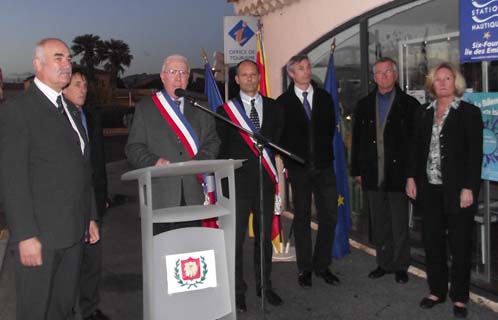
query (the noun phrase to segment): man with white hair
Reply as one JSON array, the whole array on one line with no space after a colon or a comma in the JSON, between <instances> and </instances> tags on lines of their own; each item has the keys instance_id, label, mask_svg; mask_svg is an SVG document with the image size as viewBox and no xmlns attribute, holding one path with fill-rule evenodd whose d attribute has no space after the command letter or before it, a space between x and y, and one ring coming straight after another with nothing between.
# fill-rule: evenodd
<instances>
[{"instance_id":1,"label":"man with white hair","mask_svg":"<svg viewBox=\"0 0 498 320\"><path fill-rule=\"evenodd\" d=\"M217 135L214 120L210 115L194 106L183 98L176 96L175 89L186 89L190 71L187 59L180 55L175 54L167 57L164 61L160 75L164 89L140 101L136 107L132 125L125 150L128 160L133 167L140 168L151 166L161 166L183 161L215 159L218 153L220 142ZM164 178L154 187L153 208L160 208L187 205L203 204L205 198L200 181L196 175ZM162 224L154 224L154 235L167 230L184 226L199 225L195 222L188 223Z\"/></svg>"}]
</instances>

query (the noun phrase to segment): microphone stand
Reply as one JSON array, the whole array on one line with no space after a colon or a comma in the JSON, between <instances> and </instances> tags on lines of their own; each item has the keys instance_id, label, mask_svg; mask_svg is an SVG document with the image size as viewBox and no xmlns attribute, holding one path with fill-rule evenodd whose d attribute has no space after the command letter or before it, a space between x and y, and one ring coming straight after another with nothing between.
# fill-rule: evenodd
<instances>
[{"instance_id":1,"label":"microphone stand","mask_svg":"<svg viewBox=\"0 0 498 320\"><path fill-rule=\"evenodd\" d=\"M260 255L261 293L261 308L263 315L263 320L265 319L265 292L266 288L265 281L266 277L265 266L265 239L264 206L263 177L263 150L266 144L270 147L300 163L304 164L304 160L298 156L288 151L273 143L269 139L258 133L252 132L211 110L205 106L198 103L194 97L184 94L183 96L192 104L215 117L244 132L255 140L254 144L258 151L259 182L260 202L259 200L260 212L259 234L260 244L259 242Z\"/></svg>"}]
</instances>

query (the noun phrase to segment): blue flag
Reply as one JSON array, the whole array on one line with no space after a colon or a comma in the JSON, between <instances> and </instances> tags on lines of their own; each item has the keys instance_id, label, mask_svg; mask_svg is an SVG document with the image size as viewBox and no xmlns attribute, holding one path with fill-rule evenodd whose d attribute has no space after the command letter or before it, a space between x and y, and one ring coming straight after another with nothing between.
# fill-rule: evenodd
<instances>
[{"instance_id":1,"label":"blue flag","mask_svg":"<svg viewBox=\"0 0 498 320\"><path fill-rule=\"evenodd\" d=\"M351 210L349 192L346 159L346 151L345 146L340 128L340 122L339 101L336 82L336 78L333 53L330 56L324 86L325 90L329 92L333 99L335 111L335 125L336 129L333 141L333 145L335 157L334 162L334 168L337 181L338 204L337 221L332 253L333 257L339 259L350 253L349 240L349 234L351 227Z\"/></svg>"},{"instance_id":2,"label":"blue flag","mask_svg":"<svg viewBox=\"0 0 498 320\"><path fill-rule=\"evenodd\" d=\"M210 65L207 62L205 65L205 82L204 93L208 98L208 103L211 110L216 111L217 108L223 104L223 101L220 93Z\"/></svg>"}]
</instances>

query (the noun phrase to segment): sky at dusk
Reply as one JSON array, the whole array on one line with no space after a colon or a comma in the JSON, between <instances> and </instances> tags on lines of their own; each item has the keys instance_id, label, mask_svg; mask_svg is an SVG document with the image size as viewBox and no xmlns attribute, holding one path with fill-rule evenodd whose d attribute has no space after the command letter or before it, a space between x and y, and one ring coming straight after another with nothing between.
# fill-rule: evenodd
<instances>
[{"instance_id":1,"label":"sky at dusk","mask_svg":"<svg viewBox=\"0 0 498 320\"><path fill-rule=\"evenodd\" d=\"M140 73L159 73L164 56L176 53L183 54L188 58L192 67L199 67L203 65L200 53L202 47L208 53L211 64L213 51L223 51L223 16L234 16L233 5L223 0L55 0L1 0L0 5L0 67L3 71L4 81L22 79L32 73L32 58L34 48L38 40L48 37L60 38L70 46L76 36L86 34L98 35L102 40L119 39L127 43L134 58L131 63L130 67L126 69L124 75ZM74 61L79 61L79 57L75 57Z\"/></svg>"}]
</instances>

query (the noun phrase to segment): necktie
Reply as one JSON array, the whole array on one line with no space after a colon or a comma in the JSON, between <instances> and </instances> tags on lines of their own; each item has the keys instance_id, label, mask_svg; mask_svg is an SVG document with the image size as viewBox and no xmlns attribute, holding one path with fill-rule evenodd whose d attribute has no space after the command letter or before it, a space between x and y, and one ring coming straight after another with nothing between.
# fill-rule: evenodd
<instances>
[{"instance_id":1,"label":"necktie","mask_svg":"<svg viewBox=\"0 0 498 320\"><path fill-rule=\"evenodd\" d=\"M61 95L58 95L56 100L57 106L57 110L62 114L64 114L65 113L62 101Z\"/></svg>"},{"instance_id":2,"label":"necktie","mask_svg":"<svg viewBox=\"0 0 498 320\"><path fill-rule=\"evenodd\" d=\"M179 100L174 100L174 102L177 106L181 113L183 113L181 109L181 101Z\"/></svg>"},{"instance_id":3,"label":"necktie","mask_svg":"<svg viewBox=\"0 0 498 320\"><path fill-rule=\"evenodd\" d=\"M84 128L85 132L87 135L88 138L88 130L86 117L85 113L82 108L79 108L80 115L81 117L81 121Z\"/></svg>"},{"instance_id":4,"label":"necktie","mask_svg":"<svg viewBox=\"0 0 498 320\"><path fill-rule=\"evenodd\" d=\"M74 127L70 120L68 115L65 111L62 101L62 99L61 95L59 95L56 100L57 108L58 112L59 112L64 116L72 130L77 136L79 140L79 144L81 149L81 151L84 155L85 142L79 131L76 127ZM73 121L78 121L74 118L73 116Z\"/></svg>"},{"instance_id":5,"label":"necktie","mask_svg":"<svg viewBox=\"0 0 498 320\"><path fill-rule=\"evenodd\" d=\"M71 123L65 110L63 106L62 100L62 96L60 95L59 94L56 100L57 105L57 109L63 116L64 114L65 119L71 124Z\"/></svg>"},{"instance_id":6,"label":"necktie","mask_svg":"<svg viewBox=\"0 0 498 320\"><path fill-rule=\"evenodd\" d=\"M256 129L258 130L260 129L260 125L259 118L257 111L255 107L255 99L251 99L250 103L251 103L250 119Z\"/></svg>"},{"instance_id":7,"label":"necktie","mask_svg":"<svg viewBox=\"0 0 498 320\"><path fill-rule=\"evenodd\" d=\"M303 105L309 121L311 118L311 107L308 100L307 101L308 92L303 92Z\"/></svg>"}]
</instances>

